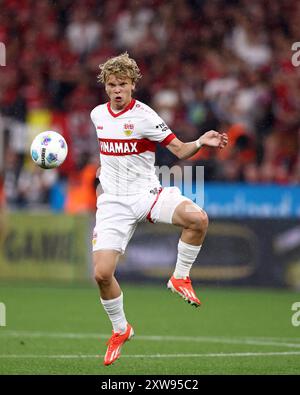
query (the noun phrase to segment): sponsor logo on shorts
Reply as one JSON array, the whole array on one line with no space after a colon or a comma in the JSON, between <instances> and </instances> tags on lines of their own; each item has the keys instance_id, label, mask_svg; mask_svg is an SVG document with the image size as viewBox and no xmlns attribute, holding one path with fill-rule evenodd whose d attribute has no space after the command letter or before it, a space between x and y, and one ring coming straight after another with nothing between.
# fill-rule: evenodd
<instances>
[{"instance_id":1,"label":"sponsor logo on shorts","mask_svg":"<svg viewBox=\"0 0 300 395\"><path fill-rule=\"evenodd\" d=\"M97 232L94 231L93 234L93 236L92 243L94 247L97 241Z\"/></svg>"}]
</instances>

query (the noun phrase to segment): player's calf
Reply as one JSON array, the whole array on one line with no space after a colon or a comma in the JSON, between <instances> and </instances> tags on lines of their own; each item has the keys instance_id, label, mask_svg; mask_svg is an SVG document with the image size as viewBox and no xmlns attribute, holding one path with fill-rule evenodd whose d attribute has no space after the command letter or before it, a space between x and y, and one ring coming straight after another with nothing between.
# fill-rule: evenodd
<instances>
[{"instance_id":1,"label":"player's calf","mask_svg":"<svg viewBox=\"0 0 300 395\"><path fill-rule=\"evenodd\" d=\"M118 297L121 293L120 287L115 278L114 275L118 258L119 257L119 253L115 251L105 250L101 250L94 252L93 256L94 266L94 277L99 287L100 291L101 298L108 300Z\"/></svg>"}]
</instances>

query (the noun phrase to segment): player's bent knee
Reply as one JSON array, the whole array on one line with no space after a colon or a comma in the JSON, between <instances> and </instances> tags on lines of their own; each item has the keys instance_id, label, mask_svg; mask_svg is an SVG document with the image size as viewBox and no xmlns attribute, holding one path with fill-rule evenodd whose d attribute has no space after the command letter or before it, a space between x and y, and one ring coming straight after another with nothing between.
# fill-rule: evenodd
<instances>
[{"instance_id":1,"label":"player's bent knee","mask_svg":"<svg viewBox=\"0 0 300 395\"><path fill-rule=\"evenodd\" d=\"M207 213L203 210L196 212L193 213L193 214L190 221L189 228L193 230L201 231L202 232L206 232L206 231L208 227L209 221Z\"/></svg>"}]
</instances>

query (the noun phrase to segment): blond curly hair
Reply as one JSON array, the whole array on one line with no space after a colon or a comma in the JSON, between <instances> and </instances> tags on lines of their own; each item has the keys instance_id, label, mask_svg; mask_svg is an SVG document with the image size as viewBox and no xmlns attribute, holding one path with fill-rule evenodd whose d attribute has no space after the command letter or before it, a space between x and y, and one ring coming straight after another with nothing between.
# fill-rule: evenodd
<instances>
[{"instance_id":1,"label":"blond curly hair","mask_svg":"<svg viewBox=\"0 0 300 395\"><path fill-rule=\"evenodd\" d=\"M110 74L112 74L122 78L127 77L131 79L132 83L136 84L138 80L142 77L140 70L135 60L129 57L129 54L126 52L118 56L110 58L104 63L99 65L100 73L97 77L99 82L105 84Z\"/></svg>"}]
</instances>

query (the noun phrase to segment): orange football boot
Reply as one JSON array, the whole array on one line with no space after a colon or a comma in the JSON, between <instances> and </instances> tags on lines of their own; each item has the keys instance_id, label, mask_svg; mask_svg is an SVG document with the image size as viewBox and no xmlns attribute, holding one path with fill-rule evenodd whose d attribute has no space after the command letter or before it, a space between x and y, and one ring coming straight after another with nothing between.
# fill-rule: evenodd
<instances>
[{"instance_id":1,"label":"orange football boot","mask_svg":"<svg viewBox=\"0 0 300 395\"><path fill-rule=\"evenodd\" d=\"M127 323L127 328L125 333L113 332L115 331L111 332L113 333L111 337L108 341L107 343L108 347L104 358L104 365L109 365L111 364L119 358L121 353L121 349L124 343L129 340L134 336L134 332L133 329L130 324Z\"/></svg>"},{"instance_id":2,"label":"orange football boot","mask_svg":"<svg viewBox=\"0 0 300 395\"><path fill-rule=\"evenodd\" d=\"M188 277L187 277L183 279L177 279L172 276L168 282L167 285L168 289L178 294L185 300L190 304L196 307L200 306L201 304L200 300L197 297L193 289L190 278Z\"/></svg>"}]
</instances>

